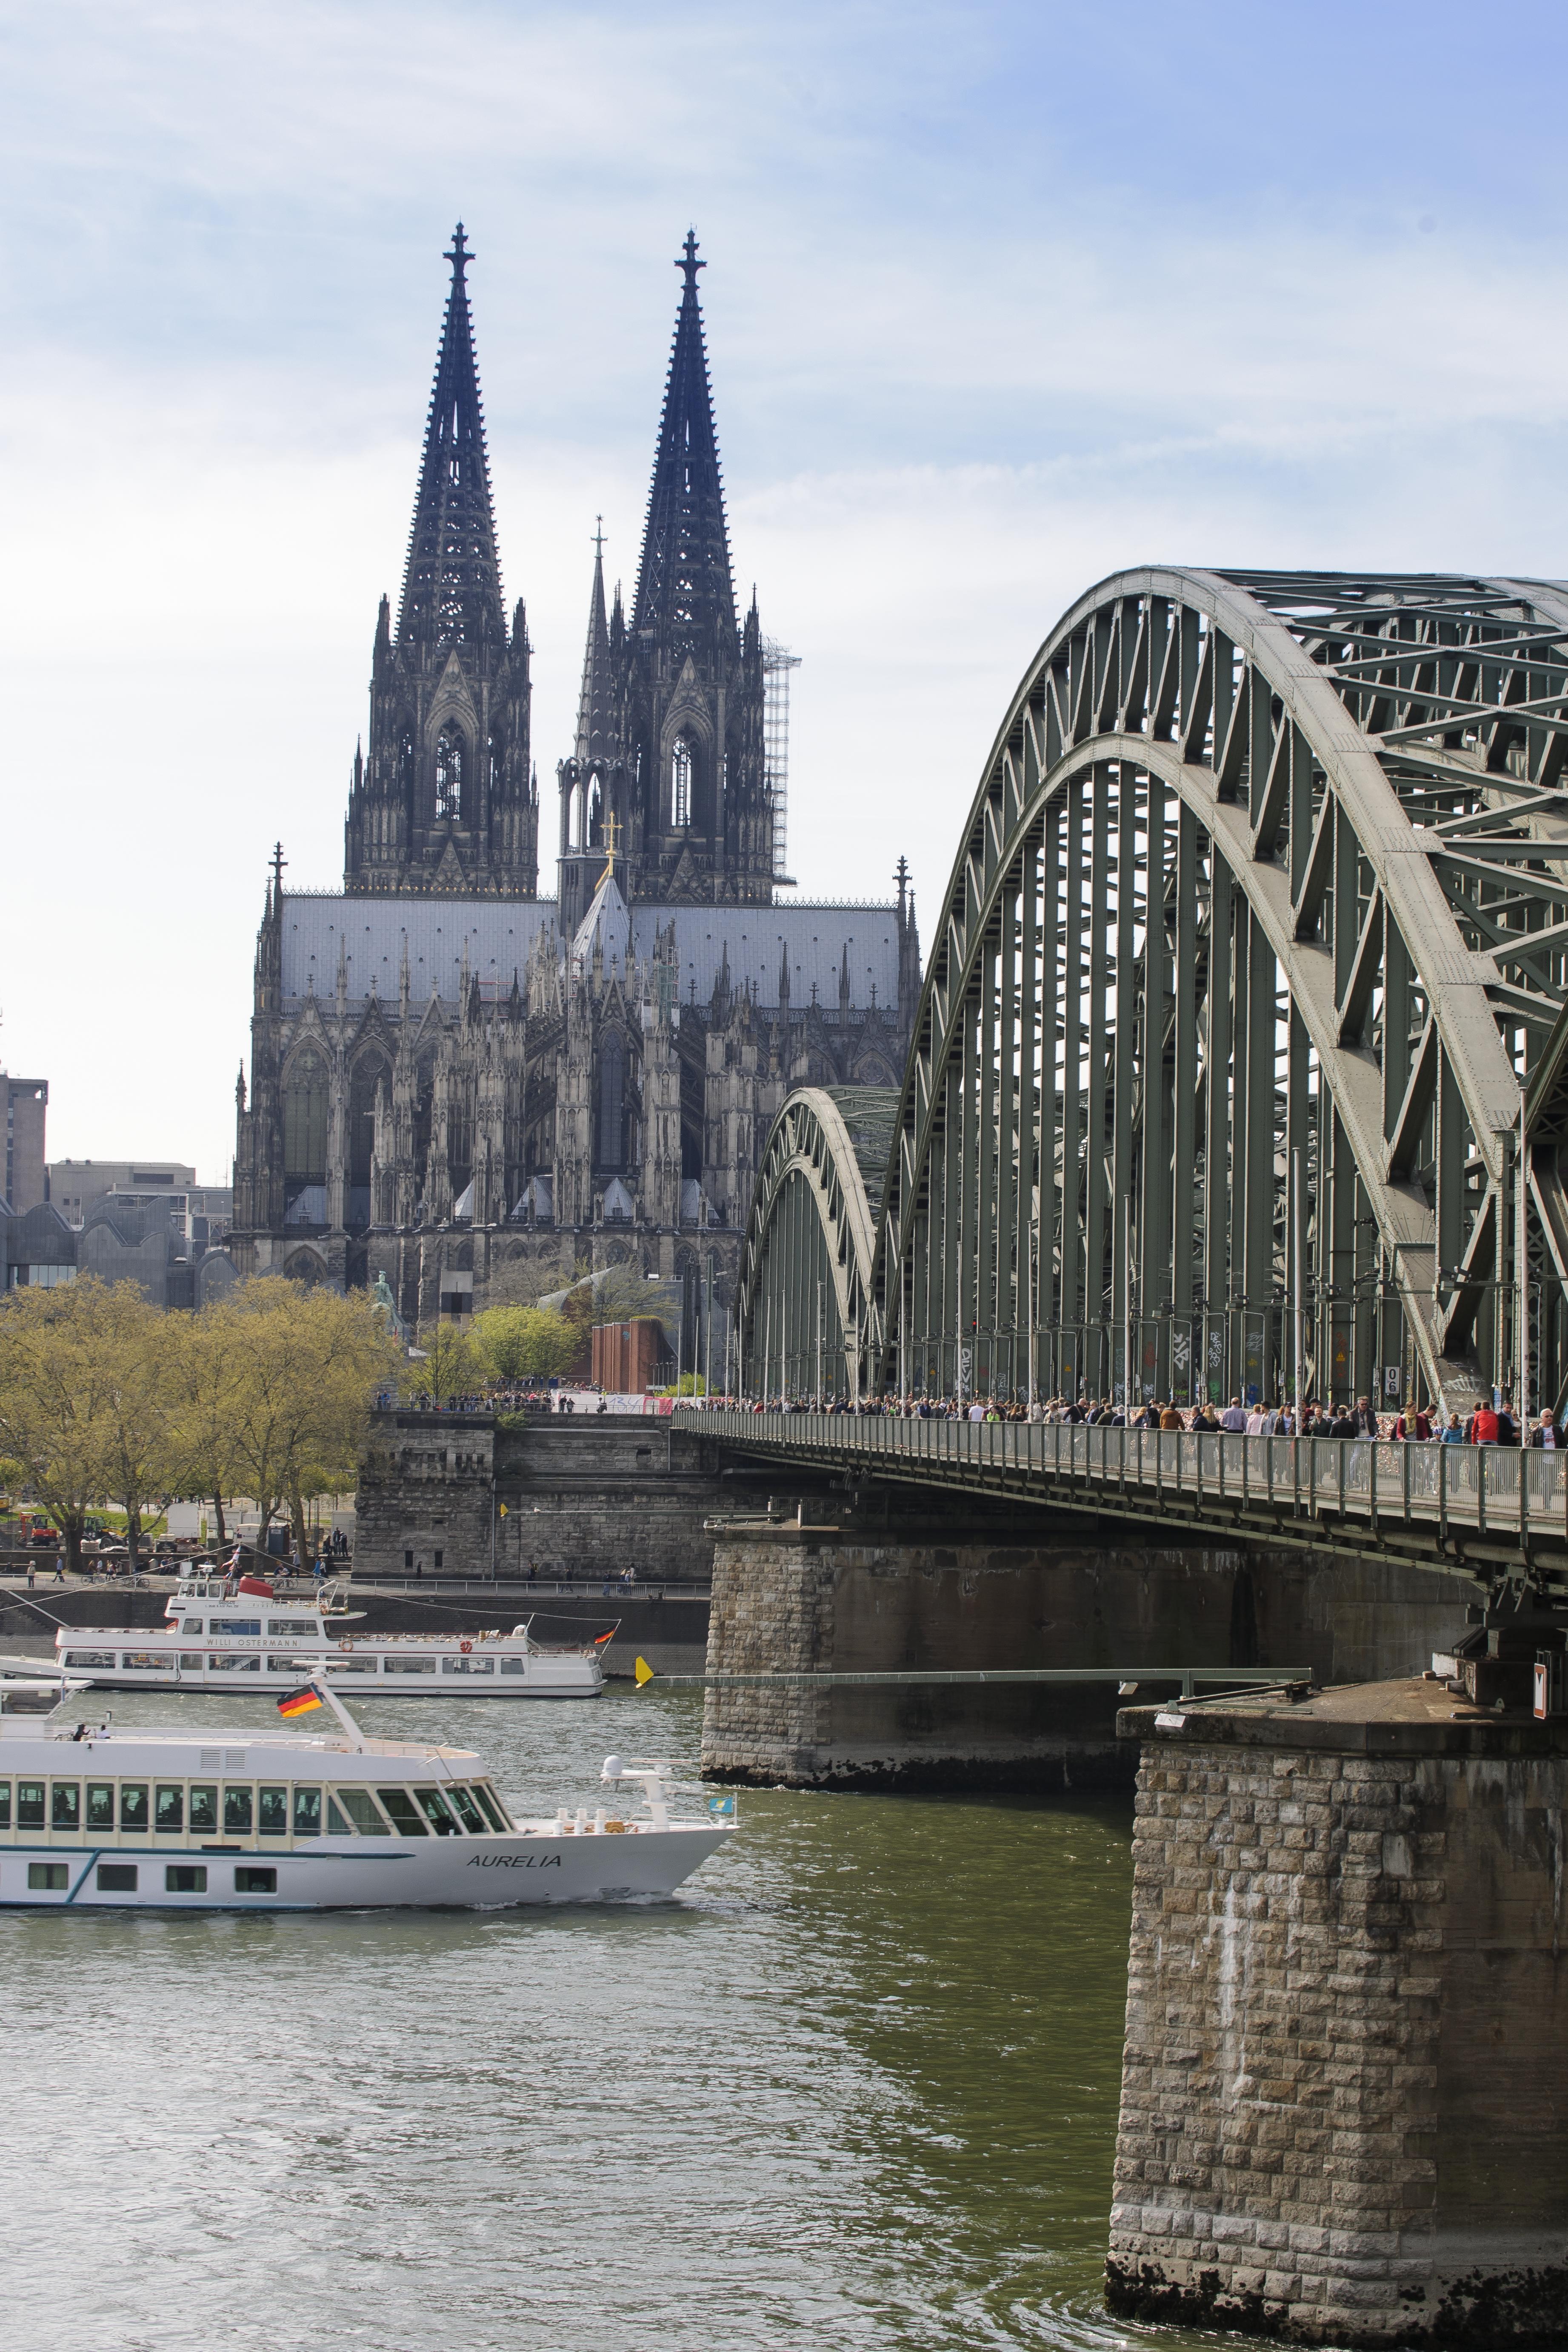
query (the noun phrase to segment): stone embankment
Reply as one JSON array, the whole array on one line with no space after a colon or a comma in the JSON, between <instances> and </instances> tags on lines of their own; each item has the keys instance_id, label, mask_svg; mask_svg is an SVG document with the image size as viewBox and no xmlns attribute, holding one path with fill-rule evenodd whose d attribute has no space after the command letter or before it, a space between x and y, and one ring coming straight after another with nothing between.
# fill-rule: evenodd
<instances>
[{"instance_id":1,"label":"stone embankment","mask_svg":"<svg viewBox=\"0 0 1568 2352\"><path fill-rule=\"evenodd\" d=\"M1106 2299L1117 2314L1340 2346L1559 2344L1568 2336L1568 1955L1563 1879L1568 1722L1472 1709L1431 1678L1325 1692L1303 1703L1220 1701L1127 1712L1121 1727L1141 1743L1127 2031Z\"/></svg>"}]
</instances>

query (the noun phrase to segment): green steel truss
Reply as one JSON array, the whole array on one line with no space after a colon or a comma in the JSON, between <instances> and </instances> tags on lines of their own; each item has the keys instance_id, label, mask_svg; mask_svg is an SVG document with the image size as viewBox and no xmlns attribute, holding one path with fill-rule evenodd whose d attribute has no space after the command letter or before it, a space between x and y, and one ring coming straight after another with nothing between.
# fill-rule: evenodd
<instances>
[{"instance_id":1,"label":"green steel truss","mask_svg":"<svg viewBox=\"0 0 1568 2352\"><path fill-rule=\"evenodd\" d=\"M1131 1362L1133 1396L1289 1392L1410 1394L1455 1408L1493 1382L1555 1405L1568 1375L1568 1186L1557 1174L1557 1135L1568 1129L1568 584L1456 577L1144 570L1114 576L1083 596L1046 640L1013 700L971 805L934 940L881 1185L806 1093L790 1097L765 1152L742 1267L746 1381L753 1392L908 1389L1121 1393Z\"/></svg>"}]
</instances>

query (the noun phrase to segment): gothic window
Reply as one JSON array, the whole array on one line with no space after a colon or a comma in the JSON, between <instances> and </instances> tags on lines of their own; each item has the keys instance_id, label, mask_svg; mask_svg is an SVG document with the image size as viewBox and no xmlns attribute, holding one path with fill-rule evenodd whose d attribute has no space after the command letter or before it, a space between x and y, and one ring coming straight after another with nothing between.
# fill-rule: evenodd
<instances>
[{"instance_id":1,"label":"gothic window","mask_svg":"<svg viewBox=\"0 0 1568 2352\"><path fill-rule=\"evenodd\" d=\"M398 782L400 793L405 803L412 795L415 775L415 747L413 731L405 725L401 730L398 746Z\"/></svg>"},{"instance_id":2,"label":"gothic window","mask_svg":"<svg viewBox=\"0 0 1568 2352\"><path fill-rule=\"evenodd\" d=\"M504 765L504 741L499 735L492 733L488 740L489 788L493 801L499 798L501 793Z\"/></svg>"},{"instance_id":3,"label":"gothic window","mask_svg":"<svg viewBox=\"0 0 1568 2352\"><path fill-rule=\"evenodd\" d=\"M297 1193L302 1187L325 1184L328 1111L328 1074L325 1061L313 1048L306 1047L289 1066L283 1090L283 1131L286 1194Z\"/></svg>"},{"instance_id":4,"label":"gothic window","mask_svg":"<svg viewBox=\"0 0 1568 2352\"><path fill-rule=\"evenodd\" d=\"M626 1055L624 1037L613 1029L605 1034L600 1048L598 1074L598 1129L596 1167L605 1171L620 1170L626 1165Z\"/></svg>"},{"instance_id":5,"label":"gothic window","mask_svg":"<svg viewBox=\"0 0 1568 2352\"><path fill-rule=\"evenodd\" d=\"M692 823L694 779L694 754L689 738L683 734L677 739L672 752L672 819L675 829L686 829Z\"/></svg>"},{"instance_id":6,"label":"gothic window","mask_svg":"<svg viewBox=\"0 0 1568 2352\"><path fill-rule=\"evenodd\" d=\"M437 740L436 756L436 793L437 819L460 823L463 815L464 744L461 733L455 728L442 729Z\"/></svg>"}]
</instances>

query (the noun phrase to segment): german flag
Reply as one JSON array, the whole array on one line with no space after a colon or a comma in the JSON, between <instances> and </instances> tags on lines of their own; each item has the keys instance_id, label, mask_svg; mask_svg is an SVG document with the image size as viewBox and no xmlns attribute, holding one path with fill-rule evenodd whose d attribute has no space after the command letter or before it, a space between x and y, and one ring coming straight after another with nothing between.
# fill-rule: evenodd
<instances>
[{"instance_id":1,"label":"german flag","mask_svg":"<svg viewBox=\"0 0 1568 2352\"><path fill-rule=\"evenodd\" d=\"M284 1717L292 1717L319 1708L322 1703L320 1696L313 1686L307 1685L280 1696L277 1702L278 1712Z\"/></svg>"}]
</instances>

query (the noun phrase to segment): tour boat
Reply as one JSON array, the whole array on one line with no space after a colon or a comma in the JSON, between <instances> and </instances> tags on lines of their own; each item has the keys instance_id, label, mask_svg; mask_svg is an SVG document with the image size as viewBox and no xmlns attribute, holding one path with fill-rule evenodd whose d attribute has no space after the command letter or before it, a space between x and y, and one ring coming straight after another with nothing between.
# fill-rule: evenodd
<instances>
[{"instance_id":1,"label":"tour boat","mask_svg":"<svg viewBox=\"0 0 1568 2352\"><path fill-rule=\"evenodd\" d=\"M235 1589L224 1577L185 1579L165 1605L166 1627L150 1632L61 1626L55 1639L59 1667L97 1685L257 1693L318 1667L358 1697L435 1695L513 1698L592 1697L605 1688L598 1644L555 1647L533 1643L528 1622L468 1635L365 1633L347 1631L363 1617L343 1606L334 1585L301 1600L278 1599L268 1580L245 1575Z\"/></svg>"},{"instance_id":2,"label":"tour boat","mask_svg":"<svg viewBox=\"0 0 1568 2352\"><path fill-rule=\"evenodd\" d=\"M13 1717L0 1700L0 1906L252 1910L517 1905L668 1895L735 1831L733 1798L710 1798L705 1818L673 1820L671 1767L605 1759L602 1781L640 1791L640 1811L563 1808L546 1819L514 1820L476 1752L366 1737L323 1679L287 1695L289 1709L323 1714L324 1732L132 1727Z\"/></svg>"}]
</instances>

